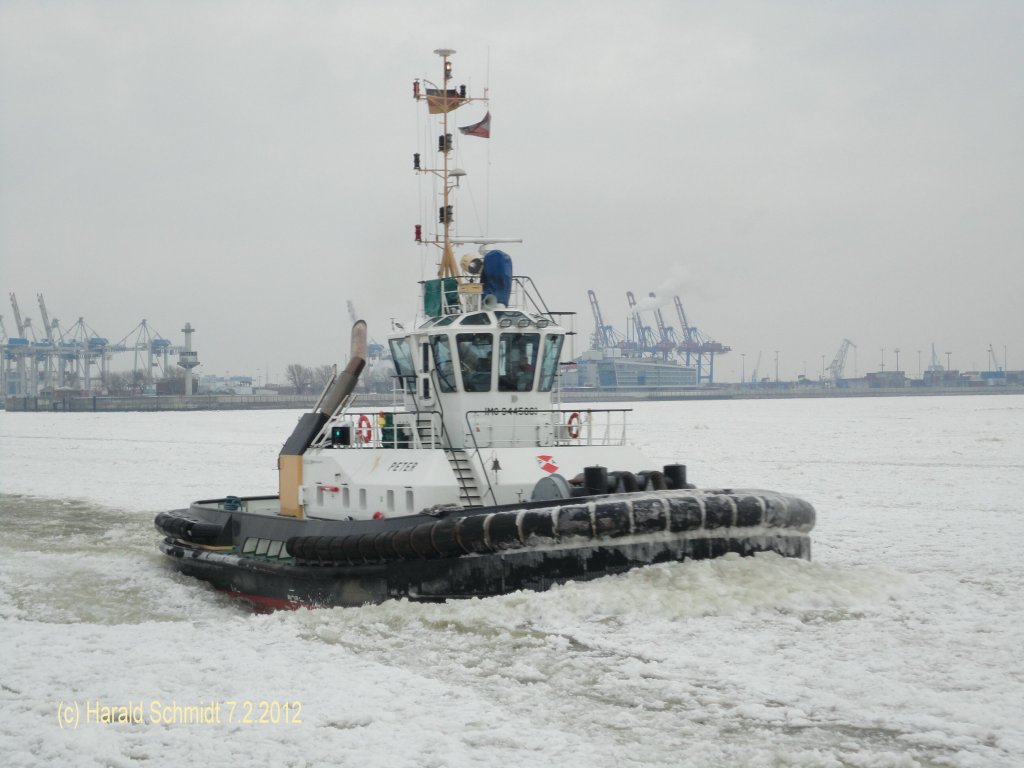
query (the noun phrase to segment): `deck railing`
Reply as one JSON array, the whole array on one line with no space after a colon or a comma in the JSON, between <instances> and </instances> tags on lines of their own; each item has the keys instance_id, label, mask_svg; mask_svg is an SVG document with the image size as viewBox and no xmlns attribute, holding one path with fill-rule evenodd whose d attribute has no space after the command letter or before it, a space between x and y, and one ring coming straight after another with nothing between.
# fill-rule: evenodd
<instances>
[{"instance_id":1,"label":"deck railing","mask_svg":"<svg viewBox=\"0 0 1024 768\"><path fill-rule=\"evenodd\" d=\"M536 410L532 409L489 409L466 412L467 436L476 448L487 447L565 446L572 445L624 445L627 438L627 414L633 409L588 409L576 411L569 409Z\"/></svg>"},{"instance_id":2,"label":"deck railing","mask_svg":"<svg viewBox=\"0 0 1024 768\"><path fill-rule=\"evenodd\" d=\"M469 411L465 413L466 427L464 445L467 450L485 448L586 445L608 446L625 444L627 440L627 415L633 409L561 409L541 410L529 409L490 409ZM351 430L351 440L347 448L439 448L447 445L442 413L436 410L415 412L359 409L346 411L343 418L333 420L322 432L323 438L315 443L323 446L330 443L331 427L347 425Z\"/></svg>"},{"instance_id":3,"label":"deck railing","mask_svg":"<svg viewBox=\"0 0 1024 768\"><path fill-rule=\"evenodd\" d=\"M333 419L325 425L318 440L314 441L315 446L325 446L331 444L332 428L347 426L350 430L350 442L342 447L351 448L440 448L444 432L442 414L437 411L406 412L389 409L349 409L341 417Z\"/></svg>"}]
</instances>

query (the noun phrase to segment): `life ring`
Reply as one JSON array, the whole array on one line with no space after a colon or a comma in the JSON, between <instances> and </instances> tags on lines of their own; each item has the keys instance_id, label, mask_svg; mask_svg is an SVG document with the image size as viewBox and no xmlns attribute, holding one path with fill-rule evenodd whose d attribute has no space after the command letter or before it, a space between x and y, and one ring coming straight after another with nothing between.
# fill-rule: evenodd
<instances>
[{"instance_id":1,"label":"life ring","mask_svg":"<svg viewBox=\"0 0 1024 768\"><path fill-rule=\"evenodd\" d=\"M580 433L580 415L577 411L570 414L567 420L567 434L569 438L574 439L578 438Z\"/></svg>"},{"instance_id":2,"label":"life ring","mask_svg":"<svg viewBox=\"0 0 1024 768\"><path fill-rule=\"evenodd\" d=\"M359 416L356 433L362 442L367 443L371 441L372 437L372 428L370 418L365 413Z\"/></svg>"}]
</instances>

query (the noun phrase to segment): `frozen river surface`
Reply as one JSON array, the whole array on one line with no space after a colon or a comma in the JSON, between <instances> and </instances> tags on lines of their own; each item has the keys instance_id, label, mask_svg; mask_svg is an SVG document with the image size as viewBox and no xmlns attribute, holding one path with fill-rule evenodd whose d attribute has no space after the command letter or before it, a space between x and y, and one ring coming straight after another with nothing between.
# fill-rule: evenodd
<instances>
[{"instance_id":1,"label":"frozen river surface","mask_svg":"<svg viewBox=\"0 0 1024 768\"><path fill-rule=\"evenodd\" d=\"M0 414L0 752L4 766L323 765L362 766L1024 766L1024 511L1024 396L639 403L631 415L632 437L658 464L680 459L697 485L771 488L803 496L819 510L811 564L770 555L660 566L544 592L426 606L399 602L362 608L252 614L233 601L167 567L156 550L153 513L205 497L276 492L276 454L299 414L295 412ZM100 706L125 707L142 722L95 723ZM185 722L192 711L213 722Z\"/></svg>"}]
</instances>

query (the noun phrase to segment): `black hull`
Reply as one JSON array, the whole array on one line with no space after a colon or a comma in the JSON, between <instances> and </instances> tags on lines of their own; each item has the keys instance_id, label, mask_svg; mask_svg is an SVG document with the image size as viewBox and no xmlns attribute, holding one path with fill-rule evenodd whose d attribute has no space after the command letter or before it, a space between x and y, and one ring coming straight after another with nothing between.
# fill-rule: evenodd
<instances>
[{"instance_id":1,"label":"black hull","mask_svg":"<svg viewBox=\"0 0 1024 768\"><path fill-rule=\"evenodd\" d=\"M276 608L297 607L356 606L402 598L414 601L442 601L450 599L495 596L521 590L542 591L567 581L588 580L658 563L714 558L733 552L744 556L769 550L788 557L810 559L810 538L803 535L777 535L701 538L653 542L622 543L554 550L530 550L489 555L359 566L303 566L261 563L234 555L206 552L163 541L160 547L183 573L207 581L218 589L265 607Z\"/></svg>"},{"instance_id":2,"label":"black hull","mask_svg":"<svg viewBox=\"0 0 1024 768\"><path fill-rule=\"evenodd\" d=\"M196 504L191 510L159 515L156 526L167 535L159 547L182 573L210 582L215 588L270 608L305 606L355 606L395 599L426 601L493 596L521 590L541 591L566 581L592 579L658 563L708 559L734 552L744 556L771 551L787 557L810 559L814 509L805 501L769 492L687 492L639 493L503 508L462 511L440 519L422 515L385 521L303 521L211 509L209 501ZM260 556L243 550L258 536L288 537L280 557Z\"/></svg>"}]
</instances>

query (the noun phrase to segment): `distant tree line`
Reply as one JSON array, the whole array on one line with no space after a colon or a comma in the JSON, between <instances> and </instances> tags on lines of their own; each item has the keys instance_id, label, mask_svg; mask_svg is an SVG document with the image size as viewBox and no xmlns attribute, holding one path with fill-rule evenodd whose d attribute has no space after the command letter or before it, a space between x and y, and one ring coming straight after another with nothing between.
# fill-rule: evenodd
<instances>
[{"instance_id":1,"label":"distant tree line","mask_svg":"<svg viewBox=\"0 0 1024 768\"><path fill-rule=\"evenodd\" d=\"M107 393L113 396L125 396L141 394L145 392L147 382L144 372L140 370L122 372L108 372L105 382ZM155 382L158 394L176 393L180 394L184 392L184 381L185 375L183 371L177 370L171 372L165 377Z\"/></svg>"},{"instance_id":2,"label":"distant tree line","mask_svg":"<svg viewBox=\"0 0 1024 768\"><path fill-rule=\"evenodd\" d=\"M127 372L112 372L108 374L106 383L109 394L114 395L122 395L139 394L143 392L145 384L145 377L142 371L135 370Z\"/></svg>"},{"instance_id":3,"label":"distant tree line","mask_svg":"<svg viewBox=\"0 0 1024 768\"><path fill-rule=\"evenodd\" d=\"M288 365L285 371L285 377L288 382L295 390L296 394L316 394L322 391L329 381L333 372L333 365L322 365L315 367L309 367L294 363Z\"/></svg>"}]
</instances>

